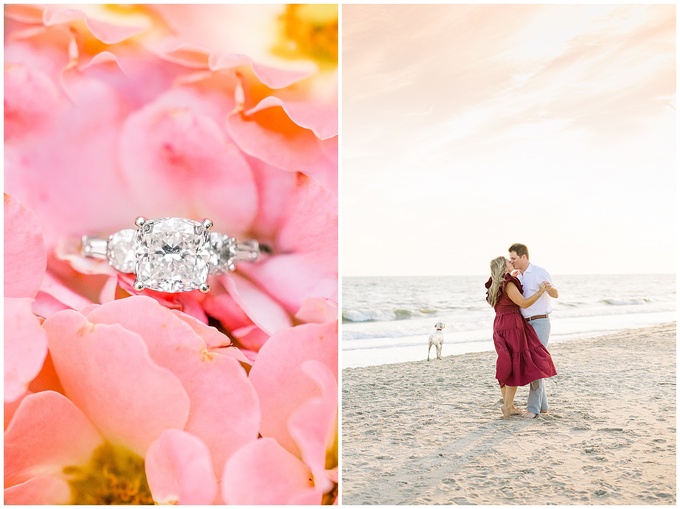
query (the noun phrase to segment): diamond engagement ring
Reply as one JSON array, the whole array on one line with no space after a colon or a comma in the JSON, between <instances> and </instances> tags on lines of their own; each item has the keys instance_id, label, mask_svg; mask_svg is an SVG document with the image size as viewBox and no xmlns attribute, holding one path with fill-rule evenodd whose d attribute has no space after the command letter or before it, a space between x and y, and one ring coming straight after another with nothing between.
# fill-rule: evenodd
<instances>
[{"instance_id":1,"label":"diamond engagement ring","mask_svg":"<svg viewBox=\"0 0 680 509\"><path fill-rule=\"evenodd\" d=\"M256 262L261 254L270 252L268 248L253 240L238 240L223 234L209 231L214 223L210 220L196 221L188 219L169 217L154 219L139 217L135 222L137 229L125 229L113 234L106 239L84 235L81 240L81 252L83 256L107 260L117 270L124 273L134 273L136 277L133 287L137 292L146 289L169 293L183 292L197 289L204 293L209 291L208 276L233 271L237 262L243 261Z\"/></svg>"}]
</instances>

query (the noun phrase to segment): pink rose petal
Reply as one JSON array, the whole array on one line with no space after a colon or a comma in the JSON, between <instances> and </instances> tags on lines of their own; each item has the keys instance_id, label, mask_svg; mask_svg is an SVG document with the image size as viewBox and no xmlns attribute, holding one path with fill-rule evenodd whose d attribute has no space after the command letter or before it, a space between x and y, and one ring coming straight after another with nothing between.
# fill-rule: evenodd
<instances>
[{"instance_id":1,"label":"pink rose petal","mask_svg":"<svg viewBox=\"0 0 680 509\"><path fill-rule=\"evenodd\" d=\"M326 461L327 451L332 447L338 431L338 383L333 372L323 364L317 361L311 360L302 364L302 370L316 382L321 390L321 396L310 398L294 411L290 418L289 424L291 436L295 439L300 448L302 459L310 468L314 476L315 485L325 493L329 492L333 486L326 474Z\"/></svg>"},{"instance_id":2,"label":"pink rose petal","mask_svg":"<svg viewBox=\"0 0 680 509\"><path fill-rule=\"evenodd\" d=\"M6 402L14 401L25 392L30 382L37 376L41 369L47 354L47 337L39 319L32 312L33 299L5 298L4 329L4 398Z\"/></svg>"},{"instance_id":3,"label":"pink rose petal","mask_svg":"<svg viewBox=\"0 0 680 509\"><path fill-rule=\"evenodd\" d=\"M106 44L116 44L134 36L140 34L148 28L148 24L142 23L138 25L126 26L121 25L119 20L115 24L102 21L93 18L81 10L71 9L66 9L62 7L55 7L49 6L44 10L43 19L46 26L50 26L62 24L70 24L79 21L84 21L94 37Z\"/></svg>"},{"instance_id":4,"label":"pink rose petal","mask_svg":"<svg viewBox=\"0 0 680 509\"><path fill-rule=\"evenodd\" d=\"M250 378L259 396L262 414L261 435L275 438L282 446L297 456L301 455L300 447L290 433L289 420L295 411L310 398L319 396L319 386L301 369L304 361L315 360L325 365L337 378L338 344L337 323L330 324L306 324L279 331L271 337L259 352L256 362L250 372Z\"/></svg>"},{"instance_id":5,"label":"pink rose petal","mask_svg":"<svg viewBox=\"0 0 680 509\"><path fill-rule=\"evenodd\" d=\"M284 171L249 156L248 160L253 171L258 190L259 201L258 214L253 225L253 231L257 233L259 242L266 243L273 242L287 216L286 212L297 185L297 177L295 173Z\"/></svg>"},{"instance_id":6,"label":"pink rose petal","mask_svg":"<svg viewBox=\"0 0 680 509\"><path fill-rule=\"evenodd\" d=\"M159 504L192 504L203 505L213 503L218 491L216 478L212 467L209 450L201 440L190 434L176 429L168 429L157 440L150 445L145 458L145 465L147 480L155 502Z\"/></svg>"},{"instance_id":7,"label":"pink rose petal","mask_svg":"<svg viewBox=\"0 0 680 509\"><path fill-rule=\"evenodd\" d=\"M66 310L55 314L46 319L44 326L48 333L50 351L56 371L69 398L81 408L108 439L115 443L122 443L142 457L150 443L157 438L165 428L183 428L189 414L189 398L177 377L151 360L146 346L139 335L125 329L120 325L94 324L87 321L85 317L74 311Z\"/></svg>"},{"instance_id":8,"label":"pink rose petal","mask_svg":"<svg viewBox=\"0 0 680 509\"><path fill-rule=\"evenodd\" d=\"M42 22L42 15L43 9L37 6L16 4L14 5L9 4L5 6L5 16L9 18L24 22L24 23L37 24Z\"/></svg>"},{"instance_id":9,"label":"pink rose petal","mask_svg":"<svg viewBox=\"0 0 680 509\"><path fill-rule=\"evenodd\" d=\"M225 293L221 293L214 286L203 303L203 307L208 314L220 321L225 329L230 332L240 327L252 325L252 322L240 306L231 295ZM218 287L222 290L222 284Z\"/></svg>"},{"instance_id":10,"label":"pink rose petal","mask_svg":"<svg viewBox=\"0 0 680 509\"><path fill-rule=\"evenodd\" d=\"M337 191L337 159L328 158L328 151L321 147L327 143L336 143L331 140L323 141L317 138L313 132L299 127L292 121L281 107L270 107L249 115L245 113L230 115L227 125L229 134L242 151L267 163L288 171L299 171L315 178L323 185L335 192Z\"/></svg>"},{"instance_id":11,"label":"pink rose petal","mask_svg":"<svg viewBox=\"0 0 680 509\"><path fill-rule=\"evenodd\" d=\"M265 287L268 293L284 304L287 311L292 314L298 311L304 299L311 297L324 297L337 301L337 281L338 269L337 246L337 199L335 195L312 179L303 175L298 175L295 193L286 209L286 221L281 225L279 236L276 243L277 256L271 256L262 263L242 267L242 272Z\"/></svg>"},{"instance_id":12,"label":"pink rose petal","mask_svg":"<svg viewBox=\"0 0 680 509\"><path fill-rule=\"evenodd\" d=\"M330 271L337 272L337 221L338 217L337 200L337 195L328 188L320 185L314 180L302 175L298 175L295 194L291 200L286 216L277 240L277 248L283 252L312 253L318 258L318 264L324 266Z\"/></svg>"},{"instance_id":13,"label":"pink rose petal","mask_svg":"<svg viewBox=\"0 0 680 509\"><path fill-rule=\"evenodd\" d=\"M192 413L185 429L202 438L211 449L215 470L220 472L227 458L244 445L256 439L260 416L259 406L256 393L243 368L236 360L217 352L206 357L199 366L198 359L194 359L191 365L187 362L184 383L192 399Z\"/></svg>"},{"instance_id":14,"label":"pink rose petal","mask_svg":"<svg viewBox=\"0 0 680 509\"><path fill-rule=\"evenodd\" d=\"M37 475L60 475L65 466L86 464L89 460L93 450L102 443L103 439L82 411L63 395L50 391L46 391L29 395L22 401L5 433L5 487L22 483Z\"/></svg>"},{"instance_id":15,"label":"pink rose petal","mask_svg":"<svg viewBox=\"0 0 680 509\"><path fill-rule=\"evenodd\" d=\"M283 448L272 438L262 438L239 450L227 463L222 480L222 490L224 499L227 504L246 505L281 505L299 502L304 499L308 503L321 504L321 491L314 488L309 469L298 459Z\"/></svg>"},{"instance_id":16,"label":"pink rose petal","mask_svg":"<svg viewBox=\"0 0 680 509\"><path fill-rule=\"evenodd\" d=\"M60 127L44 132L35 132L6 144L6 186L28 206L33 209L43 227L45 245L49 250L65 237L79 238L84 234L113 233L122 224L130 224L135 216L129 210L138 208L129 198L128 190L118 170L116 157L103 157L102 154L115 154L119 140L119 125L126 112L125 101L111 86L90 76L80 75L69 79L69 93L78 99L73 101L63 99L52 122ZM78 140L78 150L64 150L73 140ZM39 151L33 148L37 145L41 146Z\"/></svg>"},{"instance_id":17,"label":"pink rose petal","mask_svg":"<svg viewBox=\"0 0 680 509\"><path fill-rule=\"evenodd\" d=\"M58 279L48 272L42 282L40 289L42 293L52 296L58 301L72 309L81 310L93 304L92 301L84 297L79 293L66 286ZM75 278L69 281L74 282Z\"/></svg>"},{"instance_id":18,"label":"pink rose petal","mask_svg":"<svg viewBox=\"0 0 680 509\"><path fill-rule=\"evenodd\" d=\"M32 68L22 63L7 64L5 70L5 103L5 138L10 141L36 130L43 130L49 128L60 106L61 96L58 89L48 74Z\"/></svg>"},{"instance_id":19,"label":"pink rose petal","mask_svg":"<svg viewBox=\"0 0 680 509\"><path fill-rule=\"evenodd\" d=\"M33 305L33 312L40 317L45 318L59 311L71 308L51 295L44 292L38 292Z\"/></svg>"},{"instance_id":20,"label":"pink rose petal","mask_svg":"<svg viewBox=\"0 0 680 509\"><path fill-rule=\"evenodd\" d=\"M296 313L295 318L301 322L316 323L327 323L339 320L338 311L338 305L336 301L325 298L309 298L303 300L300 310Z\"/></svg>"},{"instance_id":21,"label":"pink rose petal","mask_svg":"<svg viewBox=\"0 0 680 509\"><path fill-rule=\"evenodd\" d=\"M160 57L170 62L194 69L209 69L210 53L200 46L185 44L172 39L166 39L161 42L151 46L150 49Z\"/></svg>"},{"instance_id":22,"label":"pink rose petal","mask_svg":"<svg viewBox=\"0 0 680 509\"><path fill-rule=\"evenodd\" d=\"M99 294L99 302L102 303L110 302L116 299L119 288L118 284L119 280L118 276L114 276L107 279L101 290Z\"/></svg>"},{"instance_id":23,"label":"pink rose petal","mask_svg":"<svg viewBox=\"0 0 680 509\"><path fill-rule=\"evenodd\" d=\"M323 263L321 257L316 257L311 253L301 253L297 254L283 254L274 256L256 266L242 268L242 272L267 289L268 293L273 296L276 302L292 315L300 309L304 300L310 297L326 298L334 301L337 300L337 266Z\"/></svg>"},{"instance_id":24,"label":"pink rose petal","mask_svg":"<svg viewBox=\"0 0 680 509\"><path fill-rule=\"evenodd\" d=\"M4 285L5 297L33 297L37 293L46 268L46 257L40 223L34 212L20 203L15 197L4 194L4 219L5 225L4 236L5 281Z\"/></svg>"},{"instance_id":25,"label":"pink rose petal","mask_svg":"<svg viewBox=\"0 0 680 509\"><path fill-rule=\"evenodd\" d=\"M4 428L6 429L11 421L15 413L23 399L31 393L29 392L24 392L19 398L11 402L4 402Z\"/></svg>"},{"instance_id":26,"label":"pink rose petal","mask_svg":"<svg viewBox=\"0 0 680 509\"><path fill-rule=\"evenodd\" d=\"M46 475L33 477L22 483L9 487L4 490L4 503L8 505L58 505L69 504L72 497L70 486L64 479L56 476Z\"/></svg>"},{"instance_id":27,"label":"pink rose petal","mask_svg":"<svg viewBox=\"0 0 680 509\"><path fill-rule=\"evenodd\" d=\"M226 55L218 54L212 54L210 60L210 68L215 71L229 69L242 66L250 66L254 76L264 85L272 89L284 88L292 85L299 81L309 77L314 73L314 65L307 65L305 70L290 70L277 68L259 64L255 62L249 57L243 55L233 54Z\"/></svg>"},{"instance_id":28,"label":"pink rose petal","mask_svg":"<svg viewBox=\"0 0 680 509\"><path fill-rule=\"evenodd\" d=\"M245 5L214 4L208 5L186 4L158 4L153 7L171 28L175 44L192 45L203 48L206 52L215 53L223 52L227 49L236 54L256 56L269 50L276 33L275 27L276 19L284 10L284 5ZM226 20L239 20L230 24L229 30L224 29Z\"/></svg>"},{"instance_id":29,"label":"pink rose petal","mask_svg":"<svg viewBox=\"0 0 680 509\"><path fill-rule=\"evenodd\" d=\"M33 380L29 386L29 391L32 393L36 393L44 391L50 391L57 392L65 396L65 392L56 372L54 366L51 356L48 351L48 354L42 367L42 369L38 376Z\"/></svg>"},{"instance_id":30,"label":"pink rose petal","mask_svg":"<svg viewBox=\"0 0 680 509\"><path fill-rule=\"evenodd\" d=\"M327 103L314 102L291 99L286 100L273 96L269 96L264 99L253 108L249 109L245 114L249 116L264 109L277 106L282 108L291 119L294 122L301 127L311 130L319 139L324 140L335 137L338 133L337 112L337 89L334 93L328 94L329 99Z\"/></svg>"},{"instance_id":31,"label":"pink rose petal","mask_svg":"<svg viewBox=\"0 0 680 509\"><path fill-rule=\"evenodd\" d=\"M156 363L169 369L179 378L191 401L191 412L185 426L178 426L202 439L211 450L215 471L220 472L227 458L245 444L257 438L260 417L259 406L255 390L239 362L221 353L221 349L211 350L196 332L202 328L212 338L216 332L195 322L190 324L149 297L138 296L112 302L98 307L88 314L88 319L97 324L117 323L141 336L148 346L150 355Z\"/></svg>"},{"instance_id":32,"label":"pink rose petal","mask_svg":"<svg viewBox=\"0 0 680 509\"><path fill-rule=\"evenodd\" d=\"M233 330L232 332L233 336L238 340L239 345L250 352L254 353L258 352L265 342L269 339L270 335L255 325L252 325Z\"/></svg>"},{"instance_id":33,"label":"pink rose petal","mask_svg":"<svg viewBox=\"0 0 680 509\"><path fill-rule=\"evenodd\" d=\"M229 107L222 97L200 93L193 89L178 88L155 103L131 115L122 130L120 158L123 172L128 178L133 191L143 205L140 214L150 216L145 210L166 210L165 214L196 219L211 218L215 224L215 231L237 236L241 232L247 231L255 216L257 205L256 189L252 173L243 156L234 144L227 139L220 126L213 117L220 109Z\"/></svg>"},{"instance_id":34,"label":"pink rose petal","mask_svg":"<svg viewBox=\"0 0 680 509\"><path fill-rule=\"evenodd\" d=\"M281 306L269 296L246 279L236 274L232 273L222 277L221 280L233 298L247 314L252 321L265 332L270 334L282 328L289 327L292 323L291 318Z\"/></svg>"},{"instance_id":35,"label":"pink rose petal","mask_svg":"<svg viewBox=\"0 0 680 509\"><path fill-rule=\"evenodd\" d=\"M182 312L172 310L176 316L191 326L195 333L199 335L205 342L208 348L228 357L230 357L242 363L251 364L245 355L237 348L235 348L229 337L219 331L211 326L207 326L197 319Z\"/></svg>"},{"instance_id":36,"label":"pink rose petal","mask_svg":"<svg viewBox=\"0 0 680 509\"><path fill-rule=\"evenodd\" d=\"M250 70L262 83L271 88L280 88L287 87L315 72L317 67L311 62L286 62L276 59L277 67L258 63L265 60L271 61L271 47L276 41L276 21L286 7L282 5L182 5L178 4L166 5L159 4L153 7L172 28L172 35L155 44L153 48L161 56L183 65L194 67L200 62L209 60L209 67L213 70L231 69L240 67ZM224 30L225 20L240 20L229 25L229 30ZM203 54L204 58L198 59L199 53Z\"/></svg>"},{"instance_id":37,"label":"pink rose petal","mask_svg":"<svg viewBox=\"0 0 680 509\"><path fill-rule=\"evenodd\" d=\"M212 326L209 326L203 321L182 311L176 310L171 310L174 316L188 325L198 337L199 336L208 348L221 348L233 345L232 344L231 339L227 336Z\"/></svg>"}]
</instances>

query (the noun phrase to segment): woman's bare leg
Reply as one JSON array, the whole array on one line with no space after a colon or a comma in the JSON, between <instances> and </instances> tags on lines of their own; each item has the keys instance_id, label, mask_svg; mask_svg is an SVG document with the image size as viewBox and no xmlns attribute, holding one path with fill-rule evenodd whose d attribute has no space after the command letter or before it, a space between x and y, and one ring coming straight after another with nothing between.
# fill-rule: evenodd
<instances>
[{"instance_id":1,"label":"woman's bare leg","mask_svg":"<svg viewBox=\"0 0 680 509\"><path fill-rule=\"evenodd\" d=\"M510 415L521 415L522 411L513 404L510 410ZM500 388L502 395L502 396L504 403L501 409L505 416L505 411L502 409L505 407L506 391L506 387L508 386L504 386ZM516 386L514 389L515 393L517 389L517 387ZM514 399L514 394L513 397Z\"/></svg>"},{"instance_id":2,"label":"woman's bare leg","mask_svg":"<svg viewBox=\"0 0 680 509\"><path fill-rule=\"evenodd\" d=\"M509 419L513 412L513 403L515 394L517 390L517 386L505 386L502 392L504 401L504 404L501 409L503 413L504 419Z\"/></svg>"}]
</instances>

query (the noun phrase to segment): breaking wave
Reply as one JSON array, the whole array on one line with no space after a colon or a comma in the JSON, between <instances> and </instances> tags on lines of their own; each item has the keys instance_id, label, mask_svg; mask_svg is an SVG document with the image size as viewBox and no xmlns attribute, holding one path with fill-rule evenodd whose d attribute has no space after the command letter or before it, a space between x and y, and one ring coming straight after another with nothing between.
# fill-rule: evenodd
<instances>
[{"instance_id":1,"label":"breaking wave","mask_svg":"<svg viewBox=\"0 0 680 509\"><path fill-rule=\"evenodd\" d=\"M348 309L343 311L342 316L343 323L366 322L386 322L400 320L406 320L414 318L426 317L434 314L438 311L431 309L410 309L396 308L394 309Z\"/></svg>"}]
</instances>

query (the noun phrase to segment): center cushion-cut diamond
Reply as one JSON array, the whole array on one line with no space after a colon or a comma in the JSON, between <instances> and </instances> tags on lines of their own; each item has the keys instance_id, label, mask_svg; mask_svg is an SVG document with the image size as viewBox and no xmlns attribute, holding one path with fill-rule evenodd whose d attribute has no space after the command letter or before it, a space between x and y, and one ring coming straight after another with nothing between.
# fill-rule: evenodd
<instances>
[{"instance_id":1,"label":"center cushion-cut diamond","mask_svg":"<svg viewBox=\"0 0 680 509\"><path fill-rule=\"evenodd\" d=\"M210 269L209 265L212 252L207 231L201 223L192 220L179 218L163 218L146 221L137 233L136 262L136 278L145 288L166 292L180 292L198 289L206 280Z\"/></svg>"}]
</instances>

